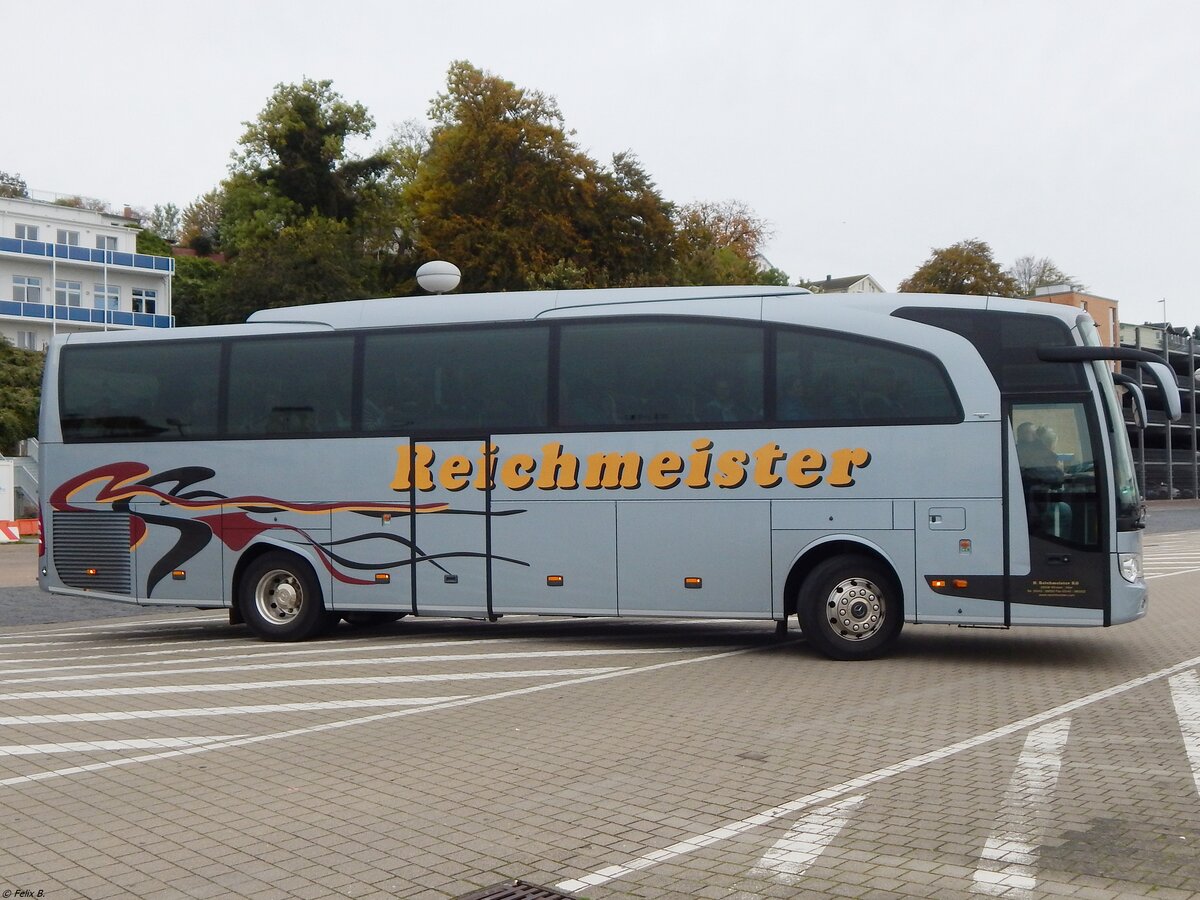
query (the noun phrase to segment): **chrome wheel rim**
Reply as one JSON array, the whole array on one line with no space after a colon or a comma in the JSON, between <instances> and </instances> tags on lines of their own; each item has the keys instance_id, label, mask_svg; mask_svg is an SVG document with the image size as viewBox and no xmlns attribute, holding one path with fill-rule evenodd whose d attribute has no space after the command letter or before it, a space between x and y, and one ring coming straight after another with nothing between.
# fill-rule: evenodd
<instances>
[{"instance_id":1,"label":"chrome wheel rim","mask_svg":"<svg viewBox=\"0 0 1200 900\"><path fill-rule=\"evenodd\" d=\"M885 610L883 592L874 582L864 578L850 578L837 583L829 593L826 604L827 613L826 618L833 633L841 639L853 642L861 641L875 635L885 621Z\"/></svg>"},{"instance_id":2,"label":"chrome wheel rim","mask_svg":"<svg viewBox=\"0 0 1200 900\"><path fill-rule=\"evenodd\" d=\"M301 584L294 574L286 570L275 569L268 572L259 580L255 590L255 602L257 610L264 619L276 625L282 625L291 622L299 615L304 603L304 592Z\"/></svg>"}]
</instances>

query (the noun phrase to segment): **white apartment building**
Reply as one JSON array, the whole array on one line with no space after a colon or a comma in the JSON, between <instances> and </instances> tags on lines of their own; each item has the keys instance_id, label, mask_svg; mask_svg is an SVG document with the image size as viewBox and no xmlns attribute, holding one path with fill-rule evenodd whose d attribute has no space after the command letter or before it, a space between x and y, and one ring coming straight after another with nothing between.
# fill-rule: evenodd
<instances>
[{"instance_id":1,"label":"white apartment building","mask_svg":"<svg viewBox=\"0 0 1200 900\"><path fill-rule=\"evenodd\" d=\"M18 347L44 351L55 332L172 328L171 287L175 266L173 258L136 253L136 223L122 216L22 198L0 198L0 335Z\"/></svg>"}]
</instances>

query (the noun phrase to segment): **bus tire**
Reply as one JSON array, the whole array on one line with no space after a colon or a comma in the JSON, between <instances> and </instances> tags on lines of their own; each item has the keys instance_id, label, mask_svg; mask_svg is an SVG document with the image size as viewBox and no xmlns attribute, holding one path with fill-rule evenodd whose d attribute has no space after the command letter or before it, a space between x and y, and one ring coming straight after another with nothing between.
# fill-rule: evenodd
<instances>
[{"instance_id":1,"label":"bus tire","mask_svg":"<svg viewBox=\"0 0 1200 900\"><path fill-rule=\"evenodd\" d=\"M272 641L300 641L327 632L338 620L324 608L321 589L310 566L295 554L273 550L254 560L245 571L239 585L239 604L244 622L261 639Z\"/></svg>"},{"instance_id":2,"label":"bus tire","mask_svg":"<svg viewBox=\"0 0 1200 900\"><path fill-rule=\"evenodd\" d=\"M408 614L401 612L367 611L349 611L341 614L341 618L352 626L368 628L392 623L403 618Z\"/></svg>"},{"instance_id":3,"label":"bus tire","mask_svg":"<svg viewBox=\"0 0 1200 900\"><path fill-rule=\"evenodd\" d=\"M797 615L801 629L808 643L827 657L839 660L861 660L875 658L887 652L897 639L903 624L903 605L899 586L889 569L875 560L862 555L845 555L827 559L815 566L801 584L797 600Z\"/></svg>"}]
</instances>

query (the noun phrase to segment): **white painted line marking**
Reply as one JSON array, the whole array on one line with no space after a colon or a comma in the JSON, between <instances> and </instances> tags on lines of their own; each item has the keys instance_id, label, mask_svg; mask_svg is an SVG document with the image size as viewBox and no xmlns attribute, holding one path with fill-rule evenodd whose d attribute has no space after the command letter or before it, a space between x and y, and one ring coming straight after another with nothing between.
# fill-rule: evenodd
<instances>
[{"instance_id":1,"label":"white painted line marking","mask_svg":"<svg viewBox=\"0 0 1200 900\"><path fill-rule=\"evenodd\" d=\"M214 659L249 659L295 655L314 655L353 652L376 652L383 646L395 650L422 650L432 647L458 647L492 644L515 643L523 638L471 638L437 641L410 640L401 644L390 641L371 640L363 636L336 640L324 640L295 649L283 650L272 649L278 645L270 643L256 644L243 639L224 641L206 641L201 644L181 647L178 641L143 643L128 642L117 645L81 645L69 649L90 650L104 649L102 653L91 652L80 656L62 656L65 644L60 641L0 647L0 651L7 651L16 647L45 648L34 652L53 653L55 662L77 662L120 659L127 657L144 657L210 653L227 649L244 651L237 654L225 654ZM27 653L16 659L0 659L0 663L8 662L18 664L30 661ZM139 649L147 647L168 647L172 649L153 650ZM180 662L196 662L202 659L193 658ZM172 664L173 660L160 660L161 664ZM61 668L84 668L64 666Z\"/></svg>"},{"instance_id":2,"label":"white painted line marking","mask_svg":"<svg viewBox=\"0 0 1200 900\"><path fill-rule=\"evenodd\" d=\"M843 828L852 814L865 799L865 795L858 795L818 809L801 818L784 837L779 840L764 854L759 863L750 873L751 877L774 880L779 883L793 886L800 883L801 877Z\"/></svg>"},{"instance_id":3,"label":"white painted line marking","mask_svg":"<svg viewBox=\"0 0 1200 900\"><path fill-rule=\"evenodd\" d=\"M234 740L241 736L229 736L185 737L149 739L107 740L21 745L0 746L0 757L94 752L99 751L116 752L134 750L164 749L184 747L193 747Z\"/></svg>"},{"instance_id":4,"label":"white painted line marking","mask_svg":"<svg viewBox=\"0 0 1200 900\"><path fill-rule=\"evenodd\" d=\"M1171 677L1170 682L1171 692L1197 791L1200 792L1200 678L1194 670Z\"/></svg>"},{"instance_id":5,"label":"white painted line marking","mask_svg":"<svg viewBox=\"0 0 1200 900\"><path fill-rule=\"evenodd\" d=\"M276 690L293 687L368 685L484 680L508 678L557 677L592 673L605 674L624 667L499 671L472 673L458 673L339 678L320 678L274 681L203 684L159 685L89 689L75 689L25 692L0 694L0 701L14 701L77 698L120 697L169 694L223 692L254 690Z\"/></svg>"},{"instance_id":6,"label":"white painted line marking","mask_svg":"<svg viewBox=\"0 0 1200 900\"><path fill-rule=\"evenodd\" d=\"M35 668L22 668L22 673L84 669L89 671L81 674L10 678L0 679L0 684L8 685L138 677L174 677L185 674L207 674L299 668L324 668L422 663L490 661L509 659L534 659L687 653L698 652L701 648L682 647L678 648L621 648L520 651L378 657L354 659L320 660L308 659L299 661L256 663L226 666L197 666L193 668L151 669L134 669L141 666L163 666L163 662L126 663L120 672L95 672L99 665ZM209 661L220 662L231 657L214 657L209 660L197 659L177 661L184 664ZM111 668L123 664L110 664L102 668Z\"/></svg>"},{"instance_id":7,"label":"white painted line marking","mask_svg":"<svg viewBox=\"0 0 1200 900\"><path fill-rule=\"evenodd\" d=\"M134 618L117 623L79 627L74 626L44 631L28 631L0 636L0 643L21 638L53 636L60 637L69 637L94 638L107 636L105 632L138 628L155 631L181 626L188 626L187 631L200 631L204 625L219 624L223 626L229 625L225 616L181 619L143 619L135 614ZM132 641L138 638L128 638Z\"/></svg>"},{"instance_id":8,"label":"white painted line marking","mask_svg":"<svg viewBox=\"0 0 1200 900\"><path fill-rule=\"evenodd\" d=\"M1172 577L1185 574L1194 574L1200 571L1200 567L1187 569L1173 572L1169 572L1147 575L1145 576L1145 580L1151 580L1159 578Z\"/></svg>"},{"instance_id":9,"label":"white painted line marking","mask_svg":"<svg viewBox=\"0 0 1200 900\"><path fill-rule=\"evenodd\" d=\"M724 825L703 834L688 837L668 847L651 852L623 863L606 867L581 878L564 881L555 886L560 890L575 891L597 886L695 851L818 804L834 801L848 793L857 793L879 782L1040 725L1097 702L1105 700L1200 664L1200 656L1083 697L1046 711L947 746L908 759L799 798L742 820Z\"/></svg>"},{"instance_id":10,"label":"white painted line marking","mask_svg":"<svg viewBox=\"0 0 1200 900\"><path fill-rule=\"evenodd\" d=\"M454 695L450 696L343 700L237 706L55 714L42 714L0 717L0 726L15 726L49 724L99 722L238 715L249 715L406 706L420 706L460 699L470 695Z\"/></svg>"},{"instance_id":11,"label":"white painted line marking","mask_svg":"<svg viewBox=\"0 0 1200 900\"><path fill-rule=\"evenodd\" d=\"M1029 898L1037 883L1034 869L1047 823L1049 802L1057 780L1070 727L1070 717L1064 717L1036 728L1029 735L1003 798L995 829L986 842L979 865L974 874L972 892L1015 898Z\"/></svg>"},{"instance_id":12,"label":"white painted line marking","mask_svg":"<svg viewBox=\"0 0 1200 900\"><path fill-rule=\"evenodd\" d=\"M723 659L758 651L795 645L795 640L772 645L768 648L751 647L700 657L692 657L639 667L622 669L488 694L397 711L386 712L263 735L258 735L197 747L184 748L158 753L48 771L0 780L0 786L12 786L66 777L119 767L134 765L266 742L286 739L448 709L453 709L498 700L503 700L561 688Z\"/></svg>"}]
</instances>

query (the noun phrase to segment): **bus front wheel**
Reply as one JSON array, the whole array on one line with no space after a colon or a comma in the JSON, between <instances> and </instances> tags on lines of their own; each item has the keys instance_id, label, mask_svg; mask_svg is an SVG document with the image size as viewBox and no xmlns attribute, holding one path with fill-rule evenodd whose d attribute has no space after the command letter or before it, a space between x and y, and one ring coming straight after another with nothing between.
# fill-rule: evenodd
<instances>
[{"instance_id":1,"label":"bus front wheel","mask_svg":"<svg viewBox=\"0 0 1200 900\"><path fill-rule=\"evenodd\" d=\"M819 563L802 582L797 601L797 615L804 637L814 648L830 658L841 660L858 660L874 658L888 651L899 635L903 622L902 602L899 587L888 569L867 556L837 556Z\"/></svg>"},{"instance_id":2,"label":"bus front wheel","mask_svg":"<svg viewBox=\"0 0 1200 900\"><path fill-rule=\"evenodd\" d=\"M265 640L284 641L301 641L325 631L338 620L325 610L319 584L307 563L292 554L284 552L269 552L253 561L246 570L239 585L239 605L244 621L256 635Z\"/></svg>"}]
</instances>

